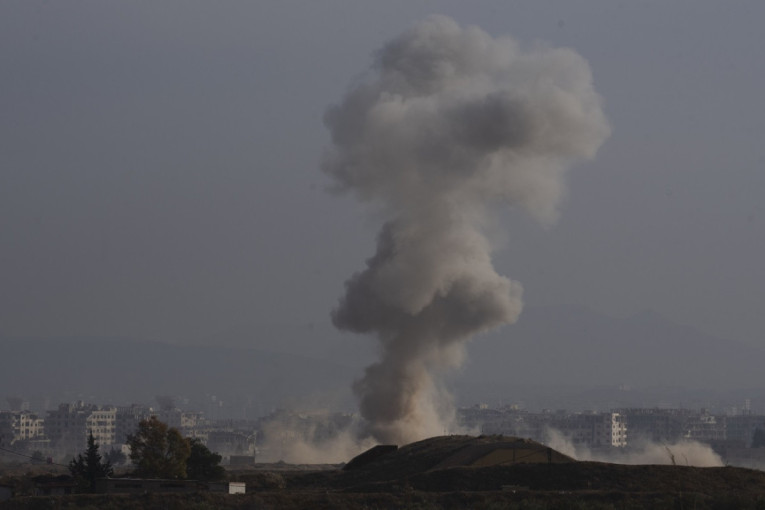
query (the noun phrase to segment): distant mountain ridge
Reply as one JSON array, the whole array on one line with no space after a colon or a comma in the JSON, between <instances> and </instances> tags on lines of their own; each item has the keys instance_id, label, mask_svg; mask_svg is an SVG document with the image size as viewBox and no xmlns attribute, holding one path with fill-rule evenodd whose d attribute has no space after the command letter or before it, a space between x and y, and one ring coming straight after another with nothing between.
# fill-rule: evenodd
<instances>
[{"instance_id":1,"label":"distant mountain ridge","mask_svg":"<svg viewBox=\"0 0 765 510\"><path fill-rule=\"evenodd\" d=\"M583 386L614 385L645 386L657 385L723 389L765 387L762 369L765 365L765 350L749 344L721 339L702 333L691 327L677 324L654 312L648 311L623 319L604 316L581 306L531 307L522 313L518 322L484 339L477 339L469 347L469 363L464 375L465 379L501 382L510 385L546 384L550 385L567 384Z\"/></svg>"},{"instance_id":2,"label":"distant mountain ridge","mask_svg":"<svg viewBox=\"0 0 765 510\"><path fill-rule=\"evenodd\" d=\"M155 395L187 396L202 411L216 402L235 403L240 407L251 406L254 413L267 413L270 409L284 405L305 405L308 399L318 408L324 403L352 405L349 386L358 371L347 366L298 355L259 350L216 346L182 346L155 342L90 339L0 339L0 392L0 398L16 394L50 399L52 404L80 399L100 403L153 403Z\"/></svg>"},{"instance_id":3,"label":"distant mountain ridge","mask_svg":"<svg viewBox=\"0 0 765 510\"><path fill-rule=\"evenodd\" d=\"M5 397L17 395L40 402L47 397L46 406L78 399L100 403L153 403L155 395L173 395L188 399L188 406L211 412L220 400L238 409L236 416L262 415L277 407L355 409L355 402L350 387L370 359L359 357L354 365L351 354L338 363L315 357L324 333L318 333L310 339L312 357L296 353L301 341L284 342L293 353L224 346L186 346L111 338L87 339L66 338L32 339L0 338L0 408ZM465 368L447 382L463 404L486 400L489 394L498 398L517 398L535 394L538 388L555 388L561 406L565 406L568 388L618 402L617 387L656 387L715 390L754 389L765 395L765 378L761 376L765 361L765 351L753 345L718 339L673 322L651 311L626 318L609 317L579 306L531 307L523 311L518 323L470 342ZM655 391L650 398L661 398L661 391Z\"/></svg>"}]
</instances>

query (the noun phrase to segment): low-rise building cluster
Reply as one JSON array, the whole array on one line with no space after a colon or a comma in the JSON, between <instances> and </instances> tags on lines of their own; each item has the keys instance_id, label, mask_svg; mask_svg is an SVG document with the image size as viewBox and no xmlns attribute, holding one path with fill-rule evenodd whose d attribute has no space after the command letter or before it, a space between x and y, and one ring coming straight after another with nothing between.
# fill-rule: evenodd
<instances>
[{"instance_id":1,"label":"low-rise building cluster","mask_svg":"<svg viewBox=\"0 0 765 510\"><path fill-rule=\"evenodd\" d=\"M599 413L569 413L564 411L532 413L511 408L501 409L491 409L485 406L477 406L472 408L462 409L460 413L461 424L471 430L485 434L501 434L529 438L545 443L552 433L563 434L572 444L593 447L627 447L627 426L623 415L617 412Z\"/></svg>"},{"instance_id":2,"label":"low-rise building cluster","mask_svg":"<svg viewBox=\"0 0 765 510\"><path fill-rule=\"evenodd\" d=\"M141 420L154 416L169 426L177 428L184 437L197 438L211 450L222 455L225 462L250 463L257 457L264 460L282 460L291 445L296 443L319 444L349 430L358 417L352 414L323 411L310 413L279 410L256 420L208 420L202 412L185 411L166 404L157 409L143 405L115 406L76 402L60 404L43 416L26 409L0 410L0 456L12 453L66 461L86 448L88 434L92 433L103 454L116 451L128 456L127 437L136 431ZM709 445L725 459L745 459L745 465L765 464L765 415L754 414L747 410L740 414L716 414L701 410L654 408L624 408L601 412L580 412L556 411L531 412L513 407L491 408L485 404L459 410L460 431L478 434L500 434L532 439L548 444L555 438L564 440L575 448L614 450L636 448L647 443L670 444L685 440L698 441Z\"/></svg>"},{"instance_id":3,"label":"low-rise building cluster","mask_svg":"<svg viewBox=\"0 0 765 510\"><path fill-rule=\"evenodd\" d=\"M44 417L27 410L1 410L0 416L0 456L15 454L66 461L86 449L88 435L92 434L102 453L106 454L115 450L129 456L128 436L135 433L141 420L156 416L158 420L179 430L184 437L197 438L212 451L223 455L224 463L235 461L240 464L253 463L257 452L262 454L264 459L279 460L284 453L282 447L297 441L323 441L331 438L347 427L351 420L350 414L326 412L302 413L280 410L255 420L208 420L202 412L186 411L165 404L158 409L136 404L126 406L99 405L80 402L64 403L46 413Z\"/></svg>"},{"instance_id":4,"label":"low-rise building cluster","mask_svg":"<svg viewBox=\"0 0 765 510\"><path fill-rule=\"evenodd\" d=\"M606 412L586 412L546 411L538 413L529 412L512 407L493 409L483 405L460 409L459 418L463 426L482 434L503 434L529 438L543 442L549 441L552 434L561 435L573 445L591 448L622 448L641 445L647 442L662 443L675 443L684 439L710 444L716 451L725 452L765 445L753 444L755 432L759 429L765 432L765 415L746 414L728 415L712 414L704 410L649 408L631 408L617 409Z\"/></svg>"},{"instance_id":5,"label":"low-rise building cluster","mask_svg":"<svg viewBox=\"0 0 765 510\"><path fill-rule=\"evenodd\" d=\"M93 435L102 452L113 450L129 453L126 445L129 435L135 433L141 420L154 416L171 427L177 428L184 436L201 438L206 444L209 434L226 433L205 420L203 413L183 411L177 408L165 408L157 409L142 405L119 406L90 404L79 401L74 403L64 403L46 413L45 418L28 410L0 410L0 447L22 454L39 453L48 458L68 458L85 449L89 433ZM237 453L250 446L236 448Z\"/></svg>"}]
</instances>

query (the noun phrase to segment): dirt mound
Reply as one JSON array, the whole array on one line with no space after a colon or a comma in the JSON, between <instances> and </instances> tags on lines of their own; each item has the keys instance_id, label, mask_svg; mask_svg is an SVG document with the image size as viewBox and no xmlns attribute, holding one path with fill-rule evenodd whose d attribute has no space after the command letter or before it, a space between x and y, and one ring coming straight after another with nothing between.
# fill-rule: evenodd
<instances>
[{"instance_id":1,"label":"dirt mound","mask_svg":"<svg viewBox=\"0 0 765 510\"><path fill-rule=\"evenodd\" d=\"M342 476L337 479L337 483L346 487L360 485L378 484L385 481L408 479L429 472L461 467L475 468L519 464L537 463L546 464L576 462L572 459L544 445L530 440L501 436L442 436L430 438L403 446L397 449L389 446L384 448L376 447L365 452L350 461Z\"/></svg>"},{"instance_id":2,"label":"dirt mound","mask_svg":"<svg viewBox=\"0 0 765 510\"><path fill-rule=\"evenodd\" d=\"M634 493L653 492L663 494L685 492L710 495L744 491L755 497L765 497L765 473L734 468L698 468L679 466L633 466L592 462L578 462L541 444L530 440L501 436L445 436L432 438L395 448L373 449L374 454L361 454L366 463L351 469L302 475L297 473L288 476L287 488L321 488L357 493L380 493L412 490L431 493L462 491L498 491L509 490L536 494L559 491L571 491L577 493L601 492Z\"/></svg>"},{"instance_id":3,"label":"dirt mound","mask_svg":"<svg viewBox=\"0 0 765 510\"><path fill-rule=\"evenodd\" d=\"M464 506L470 506L467 500L480 494L494 501L506 503L533 499L541 501L562 497L577 501L594 498L609 508L630 501L625 507L675 507L680 495L692 495L691 500L683 500L679 508L690 502L689 508L718 508L717 502L726 503L719 508L748 508L730 502L732 497L765 505L765 473L741 468L699 468L684 466L644 465L623 465L594 462L578 462L535 441L503 436L441 436L420 441L396 449L390 446L376 449L359 457L362 461L352 468L311 472L282 472L287 491L311 493L344 494L351 498L366 494L371 498L393 495L405 499L412 497L434 498L449 494L456 498L465 497Z\"/></svg>"},{"instance_id":4,"label":"dirt mound","mask_svg":"<svg viewBox=\"0 0 765 510\"><path fill-rule=\"evenodd\" d=\"M343 470L354 470L374 462L381 457L397 450L399 446L395 445L377 445L355 457L344 466Z\"/></svg>"},{"instance_id":5,"label":"dirt mound","mask_svg":"<svg viewBox=\"0 0 765 510\"><path fill-rule=\"evenodd\" d=\"M426 470L468 466L483 467L520 463L550 463L575 462L574 459L532 440L500 435L491 436L442 436L434 437L406 445L398 449L392 445L378 445L352 459L345 469L356 469L367 466L371 469L390 468L399 468L409 473Z\"/></svg>"},{"instance_id":6,"label":"dirt mound","mask_svg":"<svg viewBox=\"0 0 765 510\"><path fill-rule=\"evenodd\" d=\"M445 459L433 468L433 470L456 467L485 467L516 464L546 464L575 462L575 460L546 446L531 440L512 437L490 436L490 442L477 441L469 443Z\"/></svg>"}]
</instances>

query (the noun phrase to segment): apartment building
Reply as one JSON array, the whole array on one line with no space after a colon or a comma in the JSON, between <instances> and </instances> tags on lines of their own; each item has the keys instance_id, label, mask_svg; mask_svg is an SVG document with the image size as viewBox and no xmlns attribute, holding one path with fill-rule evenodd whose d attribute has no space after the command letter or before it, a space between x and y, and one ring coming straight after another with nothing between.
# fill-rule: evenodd
<instances>
[{"instance_id":1,"label":"apartment building","mask_svg":"<svg viewBox=\"0 0 765 510\"><path fill-rule=\"evenodd\" d=\"M60 404L56 410L48 411L48 415L45 421L45 432L53 448L74 454L86 448L88 434L92 432L97 444L103 446L117 443L116 430L117 408L113 406L100 406L79 402L74 403Z\"/></svg>"},{"instance_id":2,"label":"apartment building","mask_svg":"<svg viewBox=\"0 0 765 510\"><path fill-rule=\"evenodd\" d=\"M557 431L574 444L590 447L623 447L627 445L627 426L623 415L617 412L595 413L569 413L562 411L558 412L530 413L512 410L504 411L474 409L462 414L472 426L479 426L482 434L502 434L520 437L525 437L544 442L552 431Z\"/></svg>"},{"instance_id":3,"label":"apartment building","mask_svg":"<svg viewBox=\"0 0 765 510\"><path fill-rule=\"evenodd\" d=\"M632 440L645 440L655 442L675 442L687 436L688 432L688 423L695 412L687 409L632 408L617 410L624 418Z\"/></svg>"},{"instance_id":4,"label":"apartment building","mask_svg":"<svg viewBox=\"0 0 765 510\"><path fill-rule=\"evenodd\" d=\"M627 427L623 416L615 412L607 412L605 413L578 413L554 415L548 422L548 427L559 432L575 445L580 445L588 447L627 447Z\"/></svg>"},{"instance_id":5,"label":"apartment building","mask_svg":"<svg viewBox=\"0 0 765 510\"><path fill-rule=\"evenodd\" d=\"M92 410L90 415L86 418L85 425L87 432L93 434L95 442L102 447L109 445L113 445L117 444L116 433L117 408L113 406L106 406L104 407L98 407Z\"/></svg>"},{"instance_id":6,"label":"apartment building","mask_svg":"<svg viewBox=\"0 0 765 510\"><path fill-rule=\"evenodd\" d=\"M9 445L19 441L32 440L43 438L45 432L44 419L33 412L26 410L20 411L0 411L0 445Z\"/></svg>"}]
</instances>

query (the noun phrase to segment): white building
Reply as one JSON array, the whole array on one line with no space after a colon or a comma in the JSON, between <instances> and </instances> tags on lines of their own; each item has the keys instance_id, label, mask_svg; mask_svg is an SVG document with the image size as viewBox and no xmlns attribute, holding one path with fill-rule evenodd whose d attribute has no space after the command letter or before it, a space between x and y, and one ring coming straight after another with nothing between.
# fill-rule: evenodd
<instances>
[{"instance_id":1,"label":"white building","mask_svg":"<svg viewBox=\"0 0 765 510\"><path fill-rule=\"evenodd\" d=\"M572 443L589 447L627 447L627 429L624 417L617 413L611 412L609 413L575 414L570 414L553 420L550 426L565 435Z\"/></svg>"},{"instance_id":2,"label":"white building","mask_svg":"<svg viewBox=\"0 0 765 510\"><path fill-rule=\"evenodd\" d=\"M28 410L20 411L0 411L0 444L9 445L18 441L39 439L43 437L45 432L44 424L44 420Z\"/></svg>"},{"instance_id":3,"label":"white building","mask_svg":"<svg viewBox=\"0 0 765 510\"><path fill-rule=\"evenodd\" d=\"M93 434L95 442L101 446L117 444L116 433L116 428L117 408L113 406L97 407L92 410L90 415L86 417L85 425L87 432Z\"/></svg>"},{"instance_id":4,"label":"white building","mask_svg":"<svg viewBox=\"0 0 765 510\"><path fill-rule=\"evenodd\" d=\"M96 443L100 445L111 445L117 443L116 431L117 408L112 406L99 406L91 404L86 404L80 401L72 404L60 404L56 410L49 411L46 419L45 433L50 440L52 447L70 454L76 454L86 449L88 436L92 431Z\"/></svg>"}]
</instances>

